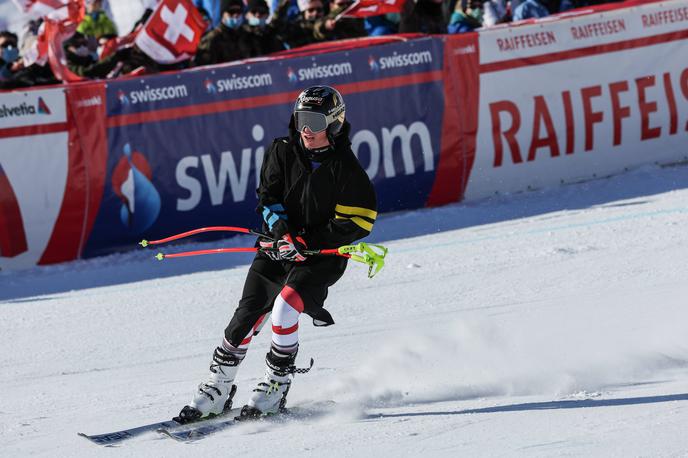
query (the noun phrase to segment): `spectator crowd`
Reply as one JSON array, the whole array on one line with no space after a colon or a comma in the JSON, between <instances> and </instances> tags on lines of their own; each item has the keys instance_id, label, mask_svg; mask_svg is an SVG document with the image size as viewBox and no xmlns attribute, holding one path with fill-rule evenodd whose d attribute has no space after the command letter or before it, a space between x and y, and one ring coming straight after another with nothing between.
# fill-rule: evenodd
<instances>
[{"instance_id":1,"label":"spectator crowd","mask_svg":"<svg viewBox=\"0 0 688 458\"><path fill-rule=\"evenodd\" d=\"M63 41L64 59L69 70L77 76L89 78L110 78L133 73L148 73L221 63L262 56L315 43L344 39L404 33L447 34L463 33L507 22L538 18L576 8L608 2L610 0L404 0L400 12L362 18L343 15L353 4L353 0L267 0L206 0L193 0L208 26L192 58L176 64L160 64L131 42L125 40L104 8L103 0L85 0L85 16L72 36ZM9 31L0 31L0 90L59 83L48 64L26 59L39 36L42 19L27 22L21 34L22 38ZM143 0L147 8L129 36L144 24L153 13L158 0Z\"/></svg>"}]
</instances>

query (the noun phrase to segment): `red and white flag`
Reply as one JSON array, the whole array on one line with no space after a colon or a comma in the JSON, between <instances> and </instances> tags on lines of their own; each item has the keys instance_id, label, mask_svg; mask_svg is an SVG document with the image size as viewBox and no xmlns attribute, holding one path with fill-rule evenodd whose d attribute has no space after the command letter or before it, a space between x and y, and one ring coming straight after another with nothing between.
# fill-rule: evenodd
<instances>
[{"instance_id":1,"label":"red and white flag","mask_svg":"<svg viewBox=\"0 0 688 458\"><path fill-rule=\"evenodd\" d=\"M392 13L400 13L406 0L357 0L346 10L339 15L341 17L348 17L361 18Z\"/></svg>"},{"instance_id":2,"label":"red and white flag","mask_svg":"<svg viewBox=\"0 0 688 458\"><path fill-rule=\"evenodd\" d=\"M69 19L61 21L46 19L45 24L45 39L47 43L48 51L48 61L56 78L64 82L72 82L81 81L86 79L75 74L67 68L67 63L63 47L63 42L73 36L79 23L83 18L83 9L82 7L80 17L73 17ZM81 1L83 6L83 0Z\"/></svg>"},{"instance_id":3,"label":"red and white flag","mask_svg":"<svg viewBox=\"0 0 688 458\"><path fill-rule=\"evenodd\" d=\"M70 0L13 0L19 9L23 12L34 18L45 17L56 20L60 20L67 19L69 14L68 9L69 4L74 2Z\"/></svg>"},{"instance_id":4,"label":"red and white flag","mask_svg":"<svg viewBox=\"0 0 688 458\"><path fill-rule=\"evenodd\" d=\"M66 82L79 81L84 79L72 73L67 67L62 43L74 34L85 13L84 0L15 0L15 2L23 1L29 13L35 14L44 17L44 21L39 30L35 43L23 57L25 66L29 66L35 63L42 66L48 61L56 78Z\"/></svg>"},{"instance_id":5,"label":"red and white flag","mask_svg":"<svg viewBox=\"0 0 688 458\"><path fill-rule=\"evenodd\" d=\"M135 42L139 48L158 63L167 64L176 63L187 59L194 55L203 34L206 29L206 24L200 13L190 0L162 0L143 28L138 33Z\"/></svg>"}]
</instances>

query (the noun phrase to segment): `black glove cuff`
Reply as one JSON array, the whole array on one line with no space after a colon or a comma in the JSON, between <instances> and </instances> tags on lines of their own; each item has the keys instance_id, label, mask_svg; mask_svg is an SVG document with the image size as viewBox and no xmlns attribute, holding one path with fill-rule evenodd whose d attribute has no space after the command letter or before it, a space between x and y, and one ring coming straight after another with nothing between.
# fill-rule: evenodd
<instances>
[{"instance_id":1,"label":"black glove cuff","mask_svg":"<svg viewBox=\"0 0 688 458\"><path fill-rule=\"evenodd\" d=\"M275 239L281 239L285 235L290 232L289 227L287 223L284 219L278 219L272 226L271 232Z\"/></svg>"}]
</instances>

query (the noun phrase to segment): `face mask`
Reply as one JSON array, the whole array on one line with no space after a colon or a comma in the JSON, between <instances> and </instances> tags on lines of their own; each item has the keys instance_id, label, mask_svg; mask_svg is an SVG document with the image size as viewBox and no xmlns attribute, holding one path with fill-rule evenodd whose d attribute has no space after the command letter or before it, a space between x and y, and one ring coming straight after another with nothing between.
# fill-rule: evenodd
<instances>
[{"instance_id":1,"label":"face mask","mask_svg":"<svg viewBox=\"0 0 688 458\"><path fill-rule=\"evenodd\" d=\"M91 54L87 46L82 45L75 49L74 53L78 56L81 57L86 57L90 55Z\"/></svg>"},{"instance_id":2,"label":"face mask","mask_svg":"<svg viewBox=\"0 0 688 458\"><path fill-rule=\"evenodd\" d=\"M11 63L15 61L19 56L19 52L17 48L13 46L9 46L7 47L2 49L2 59L7 63Z\"/></svg>"},{"instance_id":3,"label":"face mask","mask_svg":"<svg viewBox=\"0 0 688 458\"><path fill-rule=\"evenodd\" d=\"M91 18L92 16L93 21L97 21L101 13L100 11L97 11L90 13Z\"/></svg>"},{"instance_id":4,"label":"face mask","mask_svg":"<svg viewBox=\"0 0 688 458\"><path fill-rule=\"evenodd\" d=\"M266 18L249 17L248 19L247 17L248 25L253 26L258 26L263 27L266 23Z\"/></svg>"},{"instance_id":5,"label":"face mask","mask_svg":"<svg viewBox=\"0 0 688 458\"><path fill-rule=\"evenodd\" d=\"M224 19L223 20L223 24L229 28L231 29L235 29L242 25L244 18L243 16L237 16L239 17L232 16L230 16Z\"/></svg>"}]
</instances>

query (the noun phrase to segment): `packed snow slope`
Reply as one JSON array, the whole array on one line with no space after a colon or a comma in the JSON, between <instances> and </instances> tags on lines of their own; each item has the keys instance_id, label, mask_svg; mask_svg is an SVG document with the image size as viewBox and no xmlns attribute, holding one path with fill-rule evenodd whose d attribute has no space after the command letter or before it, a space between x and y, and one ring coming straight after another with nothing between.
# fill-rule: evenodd
<instances>
[{"instance_id":1,"label":"packed snow slope","mask_svg":"<svg viewBox=\"0 0 688 458\"><path fill-rule=\"evenodd\" d=\"M77 436L77 432L102 433L170 418L186 403L207 372L209 359L238 300L250 257L233 255L154 261L151 250L20 272L0 272L0 456L165 456L298 457L613 456L688 456L688 269L688 167L668 168L648 168L608 179L379 218L373 239L389 246L388 265L375 279L367 279L364 266L351 264L344 278L332 288L327 304L338 324L329 328L316 328L303 316L299 365L315 358L312 373L296 376L288 404L307 408L311 402L336 401L322 414L282 423L256 423L237 426L189 445L151 434L105 449ZM258 335L239 374L237 402L242 404L262 374L269 333ZM248 244L252 241L241 237L210 246Z\"/></svg>"}]
</instances>

